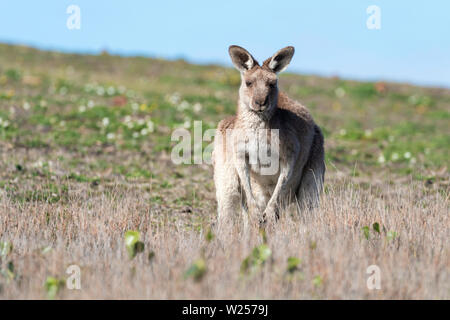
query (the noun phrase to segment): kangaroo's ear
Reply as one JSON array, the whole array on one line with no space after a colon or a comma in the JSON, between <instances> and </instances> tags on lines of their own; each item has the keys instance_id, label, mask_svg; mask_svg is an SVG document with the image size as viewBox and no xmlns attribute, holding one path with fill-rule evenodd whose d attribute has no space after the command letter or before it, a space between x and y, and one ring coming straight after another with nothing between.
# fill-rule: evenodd
<instances>
[{"instance_id":1,"label":"kangaroo's ear","mask_svg":"<svg viewBox=\"0 0 450 320\"><path fill-rule=\"evenodd\" d=\"M240 72L244 72L251 69L256 65L258 65L258 63L248 51L241 47L234 45L233 45L229 47L229 53L232 61L234 65Z\"/></svg>"},{"instance_id":2,"label":"kangaroo's ear","mask_svg":"<svg viewBox=\"0 0 450 320\"><path fill-rule=\"evenodd\" d=\"M281 72L285 70L289 64L293 56L295 51L294 47L290 46L289 46L282 49L281 49L277 52L271 57L266 60L263 65L267 67L276 73Z\"/></svg>"}]
</instances>

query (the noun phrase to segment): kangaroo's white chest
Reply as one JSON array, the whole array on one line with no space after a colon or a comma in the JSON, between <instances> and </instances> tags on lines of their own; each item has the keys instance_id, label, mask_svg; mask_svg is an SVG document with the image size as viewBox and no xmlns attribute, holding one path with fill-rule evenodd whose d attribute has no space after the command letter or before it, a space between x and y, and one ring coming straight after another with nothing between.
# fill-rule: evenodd
<instances>
[{"instance_id":1,"label":"kangaroo's white chest","mask_svg":"<svg viewBox=\"0 0 450 320\"><path fill-rule=\"evenodd\" d=\"M275 179L276 180L279 174L280 168L280 142L278 137L278 133L270 132L264 128L251 134L246 141L246 157L250 170L253 175L258 175L263 178L266 177L271 180Z\"/></svg>"}]
</instances>

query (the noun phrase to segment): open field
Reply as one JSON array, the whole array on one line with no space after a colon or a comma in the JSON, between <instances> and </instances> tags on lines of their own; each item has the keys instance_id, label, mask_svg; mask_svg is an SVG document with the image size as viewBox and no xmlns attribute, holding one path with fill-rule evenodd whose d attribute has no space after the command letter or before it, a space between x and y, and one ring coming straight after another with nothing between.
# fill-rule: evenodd
<instances>
[{"instance_id":1,"label":"open field","mask_svg":"<svg viewBox=\"0 0 450 320\"><path fill-rule=\"evenodd\" d=\"M103 299L151 298L312 299L450 299L449 204L450 89L418 87L404 84L360 82L285 73L280 76L280 88L307 106L325 134L327 175L321 208L311 213L286 212L274 230L269 230L265 238L255 229L251 235L241 235L240 226L226 231L226 241L219 241L215 227L216 209L212 169L210 165L175 165L171 160L171 134L175 128L184 127L192 130L194 120L202 120L203 129L214 128L220 119L234 112L240 78L237 71L217 66L191 65L183 61L169 61L136 57L124 58L106 54L91 56L45 52L25 47L0 44L0 299L86 298ZM130 260L123 236L127 230L138 230L145 248ZM81 290L69 290L62 283L70 264L81 268ZM368 290L366 268L374 264L380 268L381 290Z\"/></svg>"}]
</instances>

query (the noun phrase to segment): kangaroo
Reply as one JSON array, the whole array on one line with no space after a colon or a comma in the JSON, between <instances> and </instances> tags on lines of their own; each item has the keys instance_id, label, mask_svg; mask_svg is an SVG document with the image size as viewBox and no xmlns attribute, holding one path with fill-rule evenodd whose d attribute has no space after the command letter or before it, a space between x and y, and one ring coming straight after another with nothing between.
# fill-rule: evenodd
<instances>
[{"instance_id":1,"label":"kangaroo","mask_svg":"<svg viewBox=\"0 0 450 320\"><path fill-rule=\"evenodd\" d=\"M266 60L261 66L249 52L241 47L233 45L228 48L233 65L241 72L241 82L236 114L219 122L215 137L213 153L214 179L218 209L218 218L219 226L237 212L241 211L245 229L248 228L249 218L259 220L260 224L265 225L267 219L278 220L280 210L295 201L300 208L312 208L318 205L323 186L325 172L324 153L324 140L321 130L315 123L307 108L298 102L292 100L283 92L279 91L277 74L286 69L294 54L294 47L290 46L283 48ZM277 164L274 170L267 170L267 164L257 158L262 153L256 149L263 147L271 154L271 160ZM265 136L257 132L266 132Z\"/></svg>"}]
</instances>

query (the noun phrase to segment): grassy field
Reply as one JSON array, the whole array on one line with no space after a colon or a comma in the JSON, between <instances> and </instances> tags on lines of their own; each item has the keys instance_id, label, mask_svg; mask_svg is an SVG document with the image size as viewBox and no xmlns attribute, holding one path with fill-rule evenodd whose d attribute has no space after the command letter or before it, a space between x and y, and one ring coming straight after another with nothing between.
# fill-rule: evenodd
<instances>
[{"instance_id":1,"label":"grassy field","mask_svg":"<svg viewBox=\"0 0 450 320\"><path fill-rule=\"evenodd\" d=\"M210 298L325 299L450 299L449 204L450 89L425 88L404 84L360 82L285 73L280 76L280 88L307 106L325 134L327 174L322 206L311 213L285 212L275 229L262 236L257 229L244 236L237 219L235 228L223 231L226 239L218 240L216 226L216 207L211 165L175 165L171 160L171 133L180 126L192 130L193 121L201 120L203 129L214 128L220 119L234 113L240 79L237 70L215 66L197 66L185 62L107 55L77 55L41 51L25 47L0 44L0 299L46 299ZM78 265L81 271L81 290L70 290L64 284L67 267ZM366 284L370 264L380 267L381 290L369 290ZM139 234L124 233L135 229Z\"/></svg>"}]
</instances>

